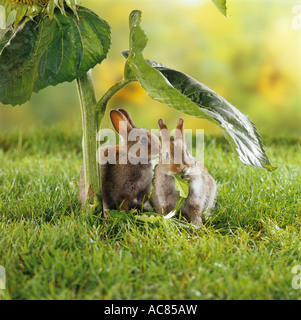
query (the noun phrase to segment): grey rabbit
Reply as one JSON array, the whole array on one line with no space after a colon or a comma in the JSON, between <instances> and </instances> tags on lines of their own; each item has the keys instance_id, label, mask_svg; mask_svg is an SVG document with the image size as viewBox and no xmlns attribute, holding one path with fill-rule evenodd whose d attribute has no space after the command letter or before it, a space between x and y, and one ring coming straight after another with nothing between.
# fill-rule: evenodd
<instances>
[{"instance_id":1,"label":"grey rabbit","mask_svg":"<svg viewBox=\"0 0 301 320\"><path fill-rule=\"evenodd\" d=\"M152 208L148 200L153 176L153 168L152 161L159 156L160 144L159 138L148 130L144 128L137 128L131 116L125 109L110 110L110 118L114 128L120 136L120 140L119 145L112 145L101 147L99 152L101 172L103 207L105 217L107 217L107 210L114 209L128 210L135 207L142 207L150 212ZM84 170L81 171L79 190L81 203L83 206L86 200ZM140 159L137 155L137 148L140 148ZM121 125L121 121L126 125ZM138 158L140 162L136 163ZM141 150L145 150L144 154Z\"/></svg>"},{"instance_id":2,"label":"grey rabbit","mask_svg":"<svg viewBox=\"0 0 301 320\"><path fill-rule=\"evenodd\" d=\"M187 149L184 137L184 122L183 118L179 118L175 133L174 138L171 137L169 132L163 119L159 119L158 123L162 142L162 147L160 153L160 161L155 169L153 183L154 183L153 198L154 203L158 212L167 214L175 208L179 196L179 192L175 190L175 180L173 174L176 173L184 172L184 178L188 178L189 184L189 193L184 204L182 204L181 209L182 213L188 217L195 226L202 226L202 217L207 218L215 204L215 200L217 189L217 185L214 179L208 172L205 166L196 158L191 155ZM182 161L175 161L176 157ZM178 155L175 154L178 150Z\"/></svg>"}]
</instances>

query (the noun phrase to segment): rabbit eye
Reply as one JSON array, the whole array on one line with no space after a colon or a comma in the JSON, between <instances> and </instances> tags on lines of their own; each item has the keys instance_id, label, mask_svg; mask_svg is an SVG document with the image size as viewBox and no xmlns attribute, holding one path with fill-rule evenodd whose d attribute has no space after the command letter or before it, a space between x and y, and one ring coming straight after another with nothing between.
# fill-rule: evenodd
<instances>
[{"instance_id":1,"label":"rabbit eye","mask_svg":"<svg viewBox=\"0 0 301 320\"><path fill-rule=\"evenodd\" d=\"M142 137L140 140L140 141L142 144L146 144L148 141L149 140L145 137Z\"/></svg>"}]
</instances>

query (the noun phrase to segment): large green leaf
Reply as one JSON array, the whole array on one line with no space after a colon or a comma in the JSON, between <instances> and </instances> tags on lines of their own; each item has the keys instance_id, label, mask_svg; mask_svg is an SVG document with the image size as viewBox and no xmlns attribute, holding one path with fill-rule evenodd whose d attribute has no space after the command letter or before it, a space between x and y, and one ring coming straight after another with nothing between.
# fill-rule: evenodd
<instances>
[{"instance_id":1,"label":"large green leaf","mask_svg":"<svg viewBox=\"0 0 301 320\"><path fill-rule=\"evenodd\" d=\"M0 102L14 105L23 103L30 99L32 92L37 92L50 85L55 85L67 81L72 81L82 75L97 64L101 62L106 56L110 46L110 28L108 24L87 8L78 7L78 11L79 21L70 9L66 10L66 16L62 15L59 10L55 10L52 22L48 17L37 17L36 21L28 21L14 32L8 31L0 34ZM8 35L11 36L7 42Z\"/></svg>"},{"instance_id":2,"label":"large green leaf","mask_svg":"<svg viewBox=\"0 0 301 320\"><path fill-rule=\"evenodd\" d=\"M198 106L172 86L162 74L156 70L148 63L144 59L142 52L146 45L148 40L140 26L141 12L135 9L130 16L130 49L128 53L128 57L125 69L125 78L133 79L133 74L150 97L180 111L182 111L195 116L201 116L207 119L207 115L198 108Z\"/></svg>"},{"instance_id":3,"label":"large green leaf","mask_svg":"<svg viewBox=\"0 0 301 320\"><path fill-rule=\"evenodd\" d=\"M178 110L197 117L204 118L216 124L221 127L227 140L236 152L240 160L246 165L258 168L264 168L270 171L276 169L271 164L263 148L262 143L254 125L245 114L242 113L223 98L207 87L191 77L181 72L169 68L159 63L148 60L144 60L142 52L147 43L147 38L140 26L141 11L133 11L130 17L130 51L122 53L127 57L126 67L127 73L125 77L129 76L133 77L128 70L129 69L149 95L150 97Z\"/></svg>"},{"instance_id":4,"label":"large green leaf","mask_svg":"<svg viewBox=\"0 0 301 320\"><path fill-rule=\"evenodd\" d=\"M255 126L249 118L249 117L241 112L231 104L208 87L189 76L179 71L171 69L158 63L148 60L149 63L157 70L171 83L173 87L186 96L198 106L200 110L206 114L208 119L218 124L222 129L226 138L237 154L241 161L245 164L253 167L264 168L270 171L276 169L271 164L265 152L259 135Z\"/></svg>"}]
</instances>

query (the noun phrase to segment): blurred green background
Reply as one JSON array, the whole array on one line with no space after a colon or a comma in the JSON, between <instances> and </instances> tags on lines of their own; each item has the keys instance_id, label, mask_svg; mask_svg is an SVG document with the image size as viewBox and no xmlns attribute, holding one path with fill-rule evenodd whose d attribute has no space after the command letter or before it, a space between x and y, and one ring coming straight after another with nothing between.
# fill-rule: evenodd
<instances>
[{"instance_id":1,"label":"blurred green background","mask_svg":"<svg viewBox=\"0 0 301 320\"><path fill-rule=\"evenodd\" d=\"M292 10L298 1L240 1L228 0L228 8L229 18L225 18L216 8L210 0L98 0L83 0L78 3L91 9L110 24L112 31L112 44L107 60L93 69L96 95L98 99L112 85L122 77L124 61L120 51L128 48L128 16L133 9L140 9L143 13L141 25L150 39L144 56L185 72L211 88L224 97L243 112L249 115L261 134L277 136L301 136L301 79L301 29L297 30L291 25L294 17ZM0 105L0 131L27 130L33 126L48 126L60 124L74 130L81 130L80 111L75 82L45 89L32 97L31 101L22 106L13 107ZM130 84L117 94L111 101L108 108L122 107L127 109L132 113L137 125L149 128L157 128L157 119L163 116L172 129L180 113L150 99L137 84ZM185 116L186 128L205 128L205 133L220 134L219 128L204 120ZM110 127L107 111L103 124L104 127Z\"/></svg>"}]
</instances>

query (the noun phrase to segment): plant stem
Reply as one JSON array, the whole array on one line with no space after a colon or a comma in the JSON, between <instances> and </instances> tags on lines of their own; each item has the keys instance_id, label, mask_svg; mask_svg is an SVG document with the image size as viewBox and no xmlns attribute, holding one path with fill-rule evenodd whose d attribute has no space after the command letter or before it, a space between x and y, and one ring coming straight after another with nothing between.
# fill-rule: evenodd
<instances>
[{"instance_id":1,"label":"plant stem","mask_svg":"<svg viewBox=\"0 0 301 320\"><path fill-rule=\"evenodd\" d=\"M109 89L102 97L97 103L95 107L95 111L98 112L98 119L102 119L105 113L106 107L108 102L112 97L112 96L125 86L127 84L135 80L126 79L128 80L122 79L122 80L118 82Z\"/></svg>"},{"instance_id":2,"label":"plant stem","mask_svg":"<svg viewBox=\"0 0 301 320\"><path fill-rule=\"evenodd\" d=\"M83 139L82 143L83 151L83 158L85 178L86 205L88 212L92 213L102 204L101 199L101 194L100 167L97 161L97 156L96 154L98 145L97 140L97 132L100 123L105 113L107 103L112 97L116 93L128 83L134 80L122 80L117 83L108 90L99 101L97 104L96 101L92 77L91 72L89 72L77 79L77 86L81 109L83 133Z\"/></svg>"},{"instance_id":3,"label":"plant stem","mask_svg":"<svg viewBox=\"0 0 301 320\"><path fill-rule=\"evenodd\" d=\"M83 151L83 158L85 177L85 190L87 197L86 205L90 213L95 211L95 210L101 203L100 199L101 197L101 187L99 169L96 156L97 146L96 138L98 125L98 118L97 113L95 110L96 100L91 72L88 72L77 79L77 86L81 109L83 133L83 139L82 143Z\"/></svg>"}]
</instances>

